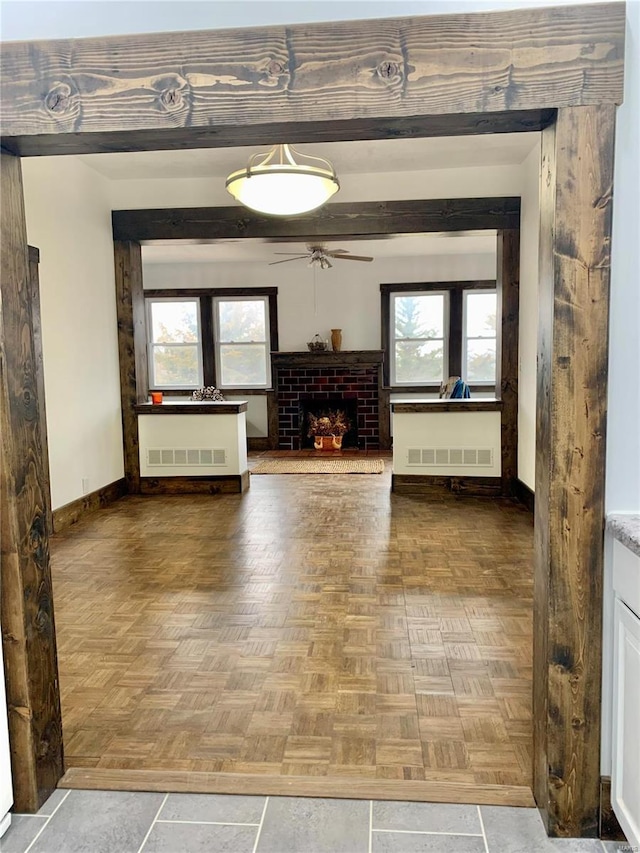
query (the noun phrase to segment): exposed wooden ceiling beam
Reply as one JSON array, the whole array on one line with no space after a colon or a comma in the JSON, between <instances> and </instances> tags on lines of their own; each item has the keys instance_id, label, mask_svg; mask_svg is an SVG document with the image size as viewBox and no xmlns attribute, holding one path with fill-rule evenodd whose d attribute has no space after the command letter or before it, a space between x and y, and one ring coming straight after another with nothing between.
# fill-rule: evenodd
<instances>
[{"instance_id":1,"label":"exposed wooden ceiling beam","mask_svg":"<svg viewBox=\"0 0 640 853\"><path fill-rule=\"evenodd\" d=\"M5 43L0 61L4 145L23 155L189 147L262 144L266 142L377 138L383 125L387 136L408 134L428 135L429 121L414 117L447 117L431 124L431 133L468 132L473 123L493 133L491 115L517 111L542 111L568 106L622 102L625 16L623 2L367 21L308 24L247 29L133 35L71 40ZM512 130L512 122L504 117L498 121Z\"/></svg>"},{"instance_id":2,"label":"exposed wooden ceiling beam","mask_svg":"<svg viewBox=\"0 0 640 853\"><path fill-rule=\"evenodd\" d=\"M306 240L327 239L369 239L396 234L519 228L520 199L516 197L435 200L420 200L329 204L310 214L296 217L278 218L261 215L240 207L185 208L112 211L113 237L118 241L136 241L146 245L176 243L202 243L225 239L262 238Z\"/></svg>"}]
</instances>

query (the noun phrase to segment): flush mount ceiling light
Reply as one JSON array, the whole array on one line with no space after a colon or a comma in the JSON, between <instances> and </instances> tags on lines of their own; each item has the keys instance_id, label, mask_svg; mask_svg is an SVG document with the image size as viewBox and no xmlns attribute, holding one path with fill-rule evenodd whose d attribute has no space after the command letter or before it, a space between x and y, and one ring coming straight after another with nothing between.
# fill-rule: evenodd
<instances>
[{"instance_id":1,"label":"flush mount ceiling light","mask_svg":"<svg viewBox=\"0 0 640 853\"><path fill-rule=\"evenodd\" d=\"M258 212L279 216L294 215L314 211L330 199L339 189L339 184L333 165L327 160L300 153L288 144L279 144L267 152L253 155L245 168L231 173L226 180L226 190L244 206Z\"/></svg>"}]
</instances>

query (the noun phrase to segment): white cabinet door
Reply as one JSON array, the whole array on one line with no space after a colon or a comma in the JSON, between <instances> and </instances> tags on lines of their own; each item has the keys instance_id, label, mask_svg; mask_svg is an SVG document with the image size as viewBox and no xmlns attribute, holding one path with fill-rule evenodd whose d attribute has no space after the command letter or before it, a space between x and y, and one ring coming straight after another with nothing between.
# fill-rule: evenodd
<instances>
[{"instance_id":1,"label":"white cabinet door","mask_svg":"<svg viewBox=\"0 0 640 853\"><path fill-rule=\"evenodd\" d=\"M640 845L640 620L620 599L616 597L614 622L615 630L614 663L612 796L613 809L630 845Z\"/></svg>"}]
</instances>

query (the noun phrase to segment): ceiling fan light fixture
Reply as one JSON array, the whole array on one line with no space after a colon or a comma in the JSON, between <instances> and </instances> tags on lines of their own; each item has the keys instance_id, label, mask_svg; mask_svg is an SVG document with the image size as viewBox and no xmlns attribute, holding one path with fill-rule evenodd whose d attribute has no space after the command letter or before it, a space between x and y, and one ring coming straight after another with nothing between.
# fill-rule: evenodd
<instances>
[{"instance_id":1,"label":"ceiling fan light fixture","mask_svg":"<svg viewBox=\"0 0 640 853\"><path fill-rule=\"evenodd\" d=\"M340 185L332 164L327 160L300 153L287 144L278 144L267 152L253 155L245 168L233 172L226 179L226 189L233 197L246 207L257 212L278 216L289 216L310 212L322 206L339 190Z\"/></svg>"}]
</instances>

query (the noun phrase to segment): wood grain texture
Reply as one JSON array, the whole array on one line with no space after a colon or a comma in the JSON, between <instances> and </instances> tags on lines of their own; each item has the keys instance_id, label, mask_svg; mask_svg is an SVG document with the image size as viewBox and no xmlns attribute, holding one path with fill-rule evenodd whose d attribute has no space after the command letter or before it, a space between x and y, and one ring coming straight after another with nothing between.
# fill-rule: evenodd
<instances>
[{"instance_id":1,"label":"wood grain texture","mask_svg":"<svg viewBox=\"0 0 640 853\"><path fill-rule=\"evenodd\" d=\"M197 771L268 776L340 776L346 781L397 780L528 786L531 778L531 656L532 536L530 515L514 502L439 494L427 501L389 493L391 466L387 455L385 474L371 477L311 475L255 477L247 494L126 497L53 538L54 576L58 604L63 715L68 767Z\"/></svg>"},{"instance_id":2,"label":"wood grain texture","mask_svg":"<svg viewBox=\"0 0 640 853\"><path fill-rule=\"evenodd\" d=\"M118 328L118 335L125 476L128 492L132 494L138 493L140 488L139 441L136 405L148 401L148 370L145 307L142 274L141 244L131 241L114 241L116 304Z\"/></svg>"},{"instance_id":3,"label":"wood grain texture","mask_svg":"<svg viewBox=\"0 0 640 853\"><path fill-rule=\"evenodd\" d=\"M448 309L448 339L446 352L448 360L448 366L446 370L446 376L463 376L462 361L464 312L463 305L463 287L454 287L449 290ZM492 290L495 286L495 281L488 285Z\"/></svg>"},{"instance_id":4,"label":"wood grain texture","mask_svg":"<svg viewBox=\"0 0 640 853\"><path fill-rule=\"evenodd\" d=\"M354 240L399 233L419 233L485 229L518 228L520 212L520 197L497 197L492 198L404 200L349 203L331 203L311 213L290 218L268 217L241 207L147 209L112 211L114 240L132 240L151 245L160 242L166 245L179 241L199 243L222 239L261 238L306 241L348 238Z\"/></svg>"},{"instance_id":5,"label":"wood grain texture","mask_svg":"<svg viewBox=\"0 0 640 853\"><path fill-rule=\"evenodd\" d=\"M327 351L313 352L307 351L271 352L272 365L276 368L311 367L361 366L376 365L381 364L385 354L379 350L366 350L342 351L334 352L328 349Z\"/></svg>"},{"instance_id":6,"label":"wood grain texture","mask_svg":"<svg viewBox=\"0 0 640 853\"><path fill-rule=\"evenodd\" d=\"M600 805L599 828L598 837L604 840L619 841L625 842L626 838L621 828L612 806L611 797L611 777L601 777L600 784Z\"/></svg>"},{"instance_id":7,"label":"wood grain texture","mask_svg":"<svg viewBox=\"0 0 640 853\"><path fill-rule=\"evenodd\" d=\"M586 108L560 110L555 128L544 132L541 207L540 302L535 524L536 532L535 688L534 703L536 730L535 795L552 836L596 836L598 828L600 731L604 482L609 291L614 125L614 107Z\"/></svg>"},{"instance_id":8,"label":"wood grain texture","mask_svg":"<svg viewBox=\"0 0 640 853\"><path fill-rule=\"evenodd\" d=\"M279 415L277 395L275 391L267 392L267 413L268 435L268 449L273 450L277 449L279 441ZM272 372L272 383L276 383L276 377Z\"/></svg>"},{"instance_id":9,"label":"wood grain texture","mask_svg":"<svg viewBox=\"0 0 640 853\"><path fill-rule=\"evenodd\" d=\"M194 294L197 298L200 317L200 327L203 379L203 387L217 387L216 375L215 340L215 334L213 308L213 299L210 293L205 294ZM145 291L145 299L152 295Z\"/></svg>"},{"instance_id":10,"label":"wood grain texture","mask_svg":"<svg viewBox=\"0 0 640 853\"><path fill-rule=\"evenodd\" d=\"M390 392L384 385L384 378L383 371L380 370L378 376L378 422L379 444L380 449L389 451L392 447L391 428L391 411Z\"/></svg>"},{"instance_id":11,"label":"wood grain texture","mask_svg":"<svg viewBox=\"0 0 640 853\"><path fill-rule=\"evenodd\" d=\"M165 477L140 477L140 494L148 495L228 494L243 493L250 487L250 476L248 471L238 475L185 476Z\"/></svg>"},{"instance_id":12,"label":"wood grain texture","mask_svg":"<svg viewBox=\"0 0 640 853\"><path fill-rule=\"evenodd\" d=\"M35 363L35 375L37 388L42 454L43 491L46 498L46 512L47 529L50 535L53 531L53 521L51 505L50 471L48 445L44 376L39 273L40 252L37 248L29 246L29 281L33 340Z\"/></svg>"},{"instance_id":13,"label":"wood grain texture","mask_svg":"<svg viewBox=\"0 0 640 853\"><path fill-rule=\"evenodd\" d=\"M500 478L496 477L477 477L471 476L461 477L418 474L414 475L400 474L392 474L392 491L401 494L421 494L425 495L449 492L453 494L490 497L496 497L502 494L502 488Z\"/></svg>"},{"instance_id":14,"label":"wood grain texture","mask_svg":"<svg viewBox=\"0 0 640 853\"><path fill-rule=\"evenodd\" d=\"M81 768L71 767L58 785L64 789L82 789L184 793L203 793L336 798L493 805L529 808L535 805L530 789L524 786L480 785L461 783L382 779L363 780L344 776L328 777L259 775L178 771L161 772L144 770L109 770L97 768Z\"/></svg>"},{"instance_id":15,"label":"wood grain texture","mask_svg":"<svg viewBox=\"0 0 640 853\"><path fill-rule=\"evenodd\" d=\"M63 752L49 549L48 518L50 511L48 480L43 469L43 441L38 394L37 357L31 308L32 282L30 276L20 161L4 151L1 156L0 216L1 246L0 423L1 444L0 513L0 603L15 810L34 811L47 799L63 772Z\"/></svg>"},{"instance_id":16,"label":"wood grain texture","mask_svg":"<svg viewBox=\"0 0 640 853\"><path fill-rule=\"evenodd\" d=\"M414 413L485 412L500 411L503 406L502 400L463 399L457 400L444 399L412 403L393 401L391 405L393 413L401 414Z\"/></svg>"},{"instance_id":17,"label":"wood grain texture","mask_svg":"<svg viewBox=\"0 0 640 853\"><path fill-rule=\"evenodd\" d=\"M125 477L111 483L54 510L52 514L53 529L56 533L60 533L80 520L86 515L105 507L127 494L127 486Z\"/></svg>"},{"instance_id":18,"label":"wood grain texture","mask_svg":"<svg viewBox=\"0 0 640 853\"><path fill-rule=\"evenodd\" d=\"M519 290L520 268L520 229L500 230L497 236L497 274L498 332L496 343L496 396L502 400L501 427L501 463L503 495L508 496L513 495L518 465L518 382L519 360Z\"/></svg>"},{"instance_id":19,"label":"wood grain texture","mask_svg":"<svg viewBox=\"0 0 640 853\"><path fill-rule=\"evenodd\" d=\"M137 404L134 409L136 414L148 416L177 415L198 415L215 416L237 414L247 411L248 406L246 402L227 401L213 402L176 402L164 401L160 404L146 403Z\"/></svg>"},{"instance_id":20,"label":"wood grain texture","mask_svg":"<svg viewBox=\"0 0 640 853\"><path fill-rule=\"evenodd\" d=\"M234 127L195 127L177 126L165 131L151 130L115 130L83 134L49 133L38 135L22 135L4 139L3 143L11 152L25 156L59 155L150 150L169 147L180 150L217 147L234 147L252 144L265 147L280 143L285 136L291 144L302 143L401 138L455 136L540 131L555 121L556 109L531 109L461 114L423 115L404 118L356 119L344 122L310 121L298 125L291 123L285 127L279 124L263 123L239 130Z\"/></svg>"},{"instance_id":21,"label":"wood grain texture","mask_svg":"<svg viewBox=\"0 0 640 853\"><path fill-rule=\"evenodd\" d=\"M624 40L624 5L619 3L496 12L348 22L308 24L249 29L151 34L42 42L6 43L0 68L5 137L25 154L29 137L40 137L40 153L61 153L54 148L42 150L42 137L81 134L98 134L96 150L104 150L105 140L123 146L128 134L139 147L165 148L175 128L206 129L212 144L264 144L266 127L288 139L290 127L330 123L337 126L330 138L353 129L350 123L381 117L416 120L416 116L498 112L622 101ZM310 127L305 141L314 141Z\"/></svg>"}]
</instances>

